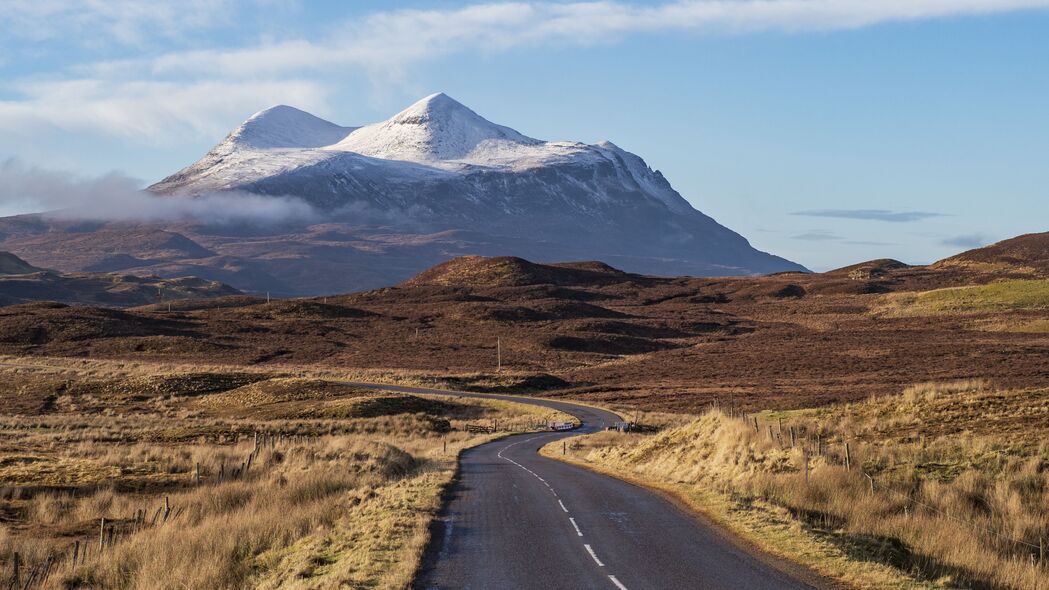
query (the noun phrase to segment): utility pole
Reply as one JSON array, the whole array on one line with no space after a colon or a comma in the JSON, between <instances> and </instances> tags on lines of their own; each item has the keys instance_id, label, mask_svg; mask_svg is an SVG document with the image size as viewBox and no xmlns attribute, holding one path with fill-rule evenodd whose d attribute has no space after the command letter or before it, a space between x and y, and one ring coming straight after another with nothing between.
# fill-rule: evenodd
<instances>
[{"instance_id":1,"label":"utility pole","mask_svg":"<svg viewBox=\"0 0 1049 590\"><path fill-rule=\"evenodd\" d=\"M270 303L270 294L267 290L266 297L266 299L267 303Z\"/></svg>"}]
</instances>

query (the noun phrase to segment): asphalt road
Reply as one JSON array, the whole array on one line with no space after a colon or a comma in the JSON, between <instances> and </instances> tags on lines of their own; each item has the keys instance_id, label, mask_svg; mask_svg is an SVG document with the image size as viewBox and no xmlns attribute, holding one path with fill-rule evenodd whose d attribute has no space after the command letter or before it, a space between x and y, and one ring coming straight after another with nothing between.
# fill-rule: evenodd
<instances>
[{"instance_id":1,"label":"asphalt road","mask_svg":"<svg viewBox=\"0 0 1049 590\"><path fill-rule=\"evenodd\" d=\"M584 425L571 433L518 434L462 452L460 477L451 491L451 498L436 526L416 588L480 590L544 589L659 590L682 589L725 590L799 589L816 587L799 579L800 568L778 568L771 559L759 555L683 511L659 495L620 480L538 455L537 450L553 440L599 430L620 418L614 414L594 408L551 400L523 398L518 396L451 392L456 395L501 399L543 406L575 415ZM449 395L448 391L422 388L367 385L357 385L413 393Z\"/></svg>"}]
</instances>

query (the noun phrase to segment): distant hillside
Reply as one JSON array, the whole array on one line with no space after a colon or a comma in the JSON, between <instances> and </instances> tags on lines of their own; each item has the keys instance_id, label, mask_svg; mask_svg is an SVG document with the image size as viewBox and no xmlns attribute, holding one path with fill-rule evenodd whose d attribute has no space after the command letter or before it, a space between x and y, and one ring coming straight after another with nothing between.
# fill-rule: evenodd
<instances>
[{"instance_id":1,"label":"distant hillside","mask_svg":"<svg viewBox=\"0 0 1049 590\"><path fill-rule=\"evenodd\" d=\"M505 256L501 257L463 256L437 265L404 282L402 286L441 285L447 286L480 287L515 286L546 284L555 285L595 285L621 282L630 277L642 278L636 275L631 275L600 262L563 263L546 265L534 263L521 258Z\"/></svg>"},{"instance_id":2,"label":"distant hillside","mask_svg":"<svg viewBox=\"0 0 1049 590\"><path fill-rule=\"evenodd\" d=\"M1026 271L1035 274L1049 276L1049 232L1022 235L993 244L989 246L968 251L938 262L933 266L946 267L969 266L984 266L991 270L996 269L1001 270Z\"/></svg>"},{"instance_id":3,"label":"distant hillside","mask_svg":"<svg viewBox=\"0 0 1049 590\"><path fill-rule=\"evenodd\" d=\"M164 279L157 277L142 277L112 273L79 272L75 273L61 273L36 267L7 252L0 252L0 305L11 305L41 301L51 301L69 304L86 304L111 307L126 307L153 304L160 302L239 295L240 291L220 282L191 277Z\"/></svg>"},{"instance_id":4,"label":"distant hillside","mask_svg":"<svg viewBox=\"0 0 1049 590\"><path fill-rule=\"evenodd\" d=\"M0 251L0 275L11 275L28 274L44 270L33 266L11 253Z\"/></svg>"}]
</instances>

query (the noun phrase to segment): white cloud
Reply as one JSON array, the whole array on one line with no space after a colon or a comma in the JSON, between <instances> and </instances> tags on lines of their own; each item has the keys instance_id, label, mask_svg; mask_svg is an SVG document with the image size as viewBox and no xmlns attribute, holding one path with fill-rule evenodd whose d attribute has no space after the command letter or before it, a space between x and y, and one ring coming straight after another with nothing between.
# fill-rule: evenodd
<instances>
[{"instance_id":1,"label":"white cloud","mask_svg":"<svg viewBox=\"0 0 1049 590\"><path fill-rule=\"evenodd\" d=\"M139 0L0 0L0 14L4 15L0 29L0 38L9 37L40 41L59 38L72 38L86 45L99 45L109 42L124 44L140 44L148 39L160 37L175 37L185 33L229 22L233 14L234 0L153 0L146 2Z\"/></svg>"},{"instance_id":2,"label":"white cloud","mask_svg":"<svg viewBox=\"0 0 1049 590\"><path fill-rule=\"evenodd\" d=\"M610 43L629 35L673 33L696 34L751 34L770 31L791 33L843 30L894 22L977 15L1049 7L1049 0L692 0L651 6L609 1L569 3L488 3L443 10L395 10L375 13L335 27L325 37L261 42L250 46L169 52L149 57L80 64L65 72L63 79L14 83L15 97L0 102L0 132L40 125L158 141L189 135L216 137L232 117L240 119L259 108L280 102L323 111L327 96L355 72L366 74L377 86L407 79L413 66L463 52L500 52L511 48L552 44ZM167 0L142 4L131 0L91 0L84 2L52 0L0 0L8 29L40 27L36 34L46 35L73 30L84 34L96 27L115 38L131 42L156 29L159 34L175 34L191 29L196 21L208 24L222 19L233 0L214 5L210 0Z\"/></svg>"},{"instance_id":3,"label":"white cloud","mask_svg":"<svg viewBox=\"0 0 1049 590\"><path fill-rule=\"evenodd\" d=\"M175 52L138 64L155 74L221 72L227 76L271 75L284 72L323 71L342 65L378 69L405 66L462 51L498 51L520 46L548 43L589 43L613 41L626 35L677 32L705 34L737 34L767 32L803 32L845 30L887 23L947 17L969 16L1028 9L1049 8L1049 0L693 0L653 6L639 6L616 2L480 4L452 10L405 10L376 13L346 25L323 41L296 40L237 49Z\"/></svg>"}]
</instances>

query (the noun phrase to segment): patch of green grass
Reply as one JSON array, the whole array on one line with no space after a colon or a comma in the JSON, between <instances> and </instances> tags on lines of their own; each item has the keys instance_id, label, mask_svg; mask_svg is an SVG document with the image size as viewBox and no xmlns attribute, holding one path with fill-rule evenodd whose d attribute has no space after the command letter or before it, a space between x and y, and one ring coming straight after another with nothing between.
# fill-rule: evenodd
<instances>
[{"instance_id":1,"label":"patch of green grass","mask_svg":"<svg viewBox=\"0 0 1049 590\"><path fill-rule=\"evenodd\" d=\"M1014 280L976 286L942 289L917 293L905 293L890 295L878 310L890 315L907 316L986 313L991 312L1044 310L1049 309L1049 280Z\"/></svg>"}]
</instances>

